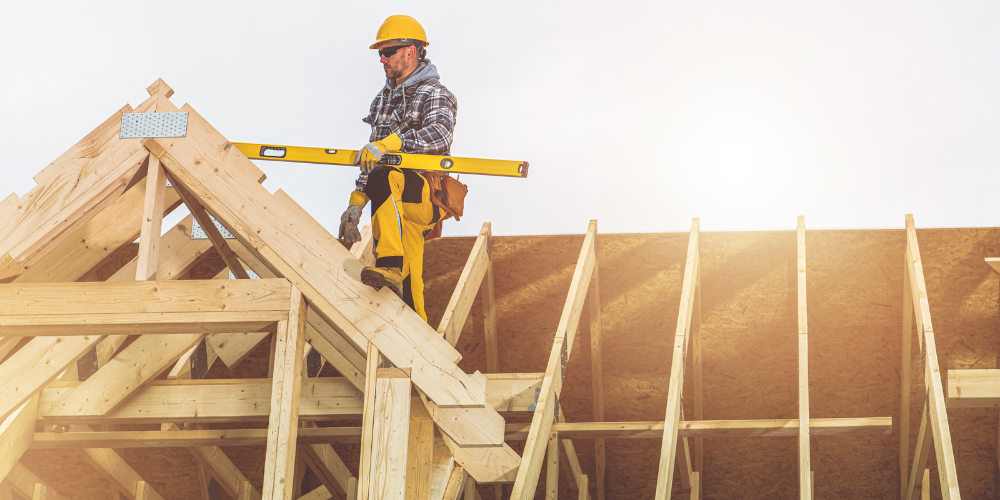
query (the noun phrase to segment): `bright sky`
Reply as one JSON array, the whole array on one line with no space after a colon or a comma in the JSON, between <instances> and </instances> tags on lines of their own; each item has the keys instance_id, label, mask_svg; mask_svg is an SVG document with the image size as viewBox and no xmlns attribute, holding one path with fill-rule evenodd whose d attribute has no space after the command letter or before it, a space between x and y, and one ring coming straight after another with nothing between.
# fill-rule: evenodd
<instances>
[{"instance_id":1,"label":"bright sky","mask_svg":"<svg viewBox=\"0 0 1000 500\"><path fill-rule=\"evenodd\" d=\"M486 2L282 2L136 1L38 2L7 0L0 37L0 175L0 199L13 190L22 195L34 185L31 177L124 104L136 105L146 97L145 87L160 76L175 89L174 103L189 103L232 141L357 149L367 141L368 127L359 120L385 79L376 55L368 49L383 18L395 13L414 15L429 33L428 55L460 102L453 155L524 160L532 163L528 179L461 176L470 187L464 220L446 224L445 235L475 234L484 221L492 221L494 234L584 233L589 219L598 219L601 233L687 231L692 217L701 217L702 230L795 229L795 216L804 214L809 228L900 228L906 212L914 212L918 226L998 226L1000 173L1000 3L993 1L931 2L895 1L570 2L508 1ZM349 167L260 162L271 189L283 188L334 233L357 171Z\"/></svg>"}]
</instances>

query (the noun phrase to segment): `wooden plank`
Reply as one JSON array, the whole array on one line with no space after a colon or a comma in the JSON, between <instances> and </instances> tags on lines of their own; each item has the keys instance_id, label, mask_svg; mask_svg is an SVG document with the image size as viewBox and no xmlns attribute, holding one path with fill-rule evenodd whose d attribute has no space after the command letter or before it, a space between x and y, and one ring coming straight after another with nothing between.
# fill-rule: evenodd
<instances>
[{"instance_id":1,"label":"wooden plank","mask_svg":"<svg viewBox=\"0 0 1000 500\"><path fill-rule=\"evenodd\" d=\"M677 434L681 437L733 437L737 436L782 437L798 436L799 419L760 419L758 420L723 420L679 421ZM665 423L661 421L637 421L635 422L589 422L555 423L552 428L552 432L558 432L564 439L564 447L566 439L661 439ZM892 417L869 417L865 418L810 418L811 434L815 436L854 434L889 434L892 429ZM506 440L522 440L528 437L529 424L506 424Z\"/></svg>"},{"instance_id":2,"label":"wooden plank","mask_svg":"<svg viewBox=\"0 0 1000 500\"><path fill-rule=\"evenodd\" d=\"M571 439L563 438L561 442L567 458L567 462L570 468L573 478L571 482L575 484L579 482L583 473L575 447L574 443ZM557 429L560 425L565 423L565 414L560 406L559 414L557 418L557 422L553 424L553 429ZM527 433L524 434L526 438Z\"/></svg>"},{"instance_id":3,"label":"wooden plank","mask_svg":"<svg viewBox=\"0 0 1000 500\"><path fill-rule=\"evenodd\" d=\"M333 496L327 487L322 485L299 497L298 500L326 500L334 498Z\"/></svg>"},{"instance_id":4,"label":"wooden plank","mask_svg":"<svg viewBox=\"0 0 1000 500\"><path fill-rule=\"evenodd\" d=\"M361 239L352 246L350 250L351 254L360 261L363 265L367 266L374 265L375 258L372 249L374 244L371 226L370 225L366 225L361 228Z\"/></svg>"},{"instance_id":5,"label":"wooden plank","mask_svg":"<svg viewBox=\"0 0 1000 500\"><path fill-rule=\"evenodd\" d=\"M71 233L56 247L32 266L26 269L13 282L44 282L75 281L103 261L108 255L139 237L141 231L146 180L144 179L130 188L110 205L96 214L81 227ZM164 215L170 213L179 205L180 201L173 187L166 189ZM166 243L170 231L161 240L161 252L171 252ZM127 279L134 279L134 272Z\"/></svg>"},{"instance_id":6,"label":"wooden plank","mask_svg":"<svg viewBox=\"0 0 1000 500\"><path fill-rule=\"evenodd\" d=\"M996 272L1000 274L1000 258L996 257L988 257L983 260Z\"/></svg>"},{"instance_id":7,"label":"wooden plank","mask_svg":"<svg viewBox=\"0 0 1000 500\"><path fill-rule=\"evenodd\" d=\"M406 500L429 500L431 489L431 473L434 455L434 422L419 400L411 402L411 409L409 427L409 435L406 477Z\"/></svg>"},{"instance_id":8,"label":"wooden plank","mask_svg":"<svg viewBox=\"0 0 1000 500\"><path fill-rule=\"evenodd\" d=\"M912 350L913 306L910 279L910 270L908 250L904 256L903 290L901 360L900 387L901 387L900 428L899 440L900 444L899 457L900 481L900 494L901 500L906 500L906 492L908 481L910 423L911 362Z\"/></svg>"},{"instance_id":9,"label":"wooden plank","mask_svg":"<svg viewBox=\"0 0 1000 500\"><path fill-rule=\"evenodd\" d=\"M920 479L922 472L926 467L930 451L932 438L928 433L929 429L928 424L928 406L926 400L921 415L921 423L918 431L913 462L908 474L909 480L904 495L905 499L913 499L916 493L917 483Z\"/></svg>"},{"instance_id":10,"label":"wooden plank","mask_svg":"<svg viewBox=\"0 0 1000 500\"><path fill-rule=\"evenodd\" d=\"M267 429L200 429L176 431L81 431L36 433L30 448L35 449L112 447L117 448L154 448L208 446L258 446L264 444L267 437ZM590 422L554 423L551 431L560 433L562 446L567 449L567 457L575 476L580 472L570 439L657 439L662 437L664 423L660 421L637 422ZM755 420L691 421L681 422L680 437L730 437L741 436L789 438L798 435L798 419L774 419L770 420ZM836 435L889 434L892 429L891 417L873 418L843 418L811 419L810 425L814 436ZM357 444L362 442L362 427L320 427L299 429L297 439L300 444L333 443ZM511 441L526 440L531 424L513 423L506 425L506 440ZM435 461L439 460L439 452L435 448ZM432 473L432 492L434 481Z\"/></svg>"},{"instance_id":11,"label":"wooden plank","mask_svg":"<svg viewBox=\"0 0 1000 500\"><path fill-rule=\"evenodd\" d=\"M798 331L798 399L799 431L798 435L799 473L799 499L812 499L812 488L810 483L811 461L809 425L809 382L808 359L808 325L807 302L806 261L806 245L804 216L799 216L797 222L797 301Z\"/></svg>"},{"instance_id":12,"label":"wooden plank","mask_svg":"<svg viewBox=\"0 0 1000 500\"><path fill-rule=\"evenodd\" d=\"M917 300L914 300L914 310L917 317L923 345L925 386L927 390L929 420L934 443L935 455L943 500L947 500L960 498L959 488L955 460L946 408L934 333L933 329L916 232L912 215L908 213L906 217L907 235L907 246L910 258L910 266L913 271L911 285Z\"/></svg>"},{"instance_id":13,"label":"wooden plank","mask_svg":"<svg viewBox=\"0 0 1000 500\"><path fill-rule=\"evenodd\" d=\"M220 446L199 446L190 448L192 454L212 475L223 490L233 497L252 499L259 499L262 495L252 485L245 476L228 457Z\"/></svg>"},{"instance_id":14,"label":"wooden plank","mask_svg":"<svg viewBox=\"0 0 1000 500\"><path fill-rule=\"evenodd\" d=\"M486 272L489 261L488 248L489 236L481 231L475 242L447 306L443 314L437 331L452 345L456 345L464 327L468 315Z\"/></svg>"},{"instance_id":15,"label":"wooden plank","mask_svg":"<svg viewBox=\"0 0 1000 500\"><path fill-rule=\"evenodd\" d=\"M429 495L431 499L442 499L449 480L457 464L451 450L440 435L435 432L430 478L430 488Z\"/></svg>"},{"instance_id":16,"label":"wooden plank","mask_svg":"<svg viewBox=\"0 0 1000 500\"><path fill-rule=\"evenodd\" d=\"M597 227L595 221L591 221L581 249L553 343L539 395L536 409L533 415L531 427L524 449L521 465L518 470L510 498L525 500L533 498L537 484L547 440L552 427L555 408L554 403L560 393L563 381L563 365L569 359L576 334L580 316L596 263L596 256L594 252Z\"/></svg>"},{"instance_id":17,"label":"wooden plank","mask_svg":"<svg viewBox=\"0 0 1000 500\"><path fill-rule=\"evenodd\" d=\"M601 336L601 323L599 281L599 265L595 264L592 281L587 300L588 306L592 381L593 417L595 421L605 421L604 403L605 399L603 360ZM594 443L595 451L595 486L598 500L605 500L606 444L603 439L596 439ZM597 254L596 239L594 253Z\"/></svg>"},{"instance_id":18,"label":"wooden plank","mask_svg":"<svg viewBox=\"0 0 1000 500\"><path fill-rule=\"evenodd\" d=\"M499 357L497 327L497 317L495 295L494 269L493 265L491 223L485 222L481 230L480 235L485 233L487 240L486 248L488 261L480 292L483 317L484 342L486 355L487 371L491 373L499 372Z\"/></svg>"},{"instance_id":19,"label":"wooden plank","mask_svg":"<svg viewBox=\"0 0 1000 500\"><path fill-rule=\"evenodd\" d=\"M157 276L159 281L170 280L175 280L186 274L199 258L213 248L208 240L191 240L191 217L187 216L161 237L161 249L159 257ZM108 279L109 282L124 281L133 281L138 260L134 258Z\"/></svg>"},{"instance_id":20,"label":"wooden plank","mask_svg":"<svg viewBox=\"0 0 1000 500\"><path fill-rule=\"evenodd\" d=\"M101 338L96 336L75 336L32 339L0 365L0 418L3 418L26 401L42 387L54 379L66 366L75 361Z\"/></svg>"},{"instance_id":21,"label":"wooden plank","mask_svg":"<svg viewBox=\"0 0 1000 500\"><path fill-rule=\"evenodd\" d=\"M280 324L276 337L275 364L268 430L268 436L262 493L264 498L290 500L293 495L293 485L286 480L291 477L294 470L299 408L302 377L303 356L305 341L306 301L297 288L292 287L288 319Z\"/></svg>"},{"instance_id":22,"label":"wooden plank","mask_svg":"<svg viewBox=\"0 0 1000 500\"><path fill-rule=\"evenodd\" d=\"M302 447L302 454L306 461L327 487L330 492L339 492L346 496L349 487L350 480L355 478L347 466L333 448L327 444L310 444Z\"/></svg>"},{"instance_id":23,"label":"wooden plank","mask_svg":"<svg viewBox=\"0 0 1000 500\"><path fill-rule=\"evenodd\" d=\"M0 270L0 279L16 275L25 266L33 265L56 246L61 240L84 224L92 216L111 204L117 197L125 191L136 172L145 162L148 155L139 147L121 162L117 163L113 171L102 177L84 193L80 193L71 200L65 198L48 200L47 204L28 211L26 216L0 239L0 255L9 255L12 259L11 264Z\"/></svg>"},{"instance_id":24,"label":"wooden plank","mask_svg":"<svg viewBox=\"0 0 1000 500\"><path fill-rule=\"evenodd\" d=\"M381 355L374 343L369 343L366 352L366 366L362 423L362 435L357 490L357 497L361 500L368 500L373 479L372 460L374 436L374 423L376 408L376 381L377 371L381 363Z\"/></svg>"},{"instance_id":25,"label":"wooden plank","mask_svg":"<svg viewBox=\"0 0 1000 500\"><path fill-rule=\"evenodd\" d=\"M138 483L144 480L115 451L105 448L87 448L83 450L85 460L99 472L111 481L112 486L118 491L128 497L134 496ZM147 485L146 494L148 499L163 499L158 493Z\"/></svg>"},{"instance_id":26,"label":"wooden plank","mask_svg":"<svg viewBox=\"0 0 1000 500\"><path fill-rule=\"evenodd\" d=\"M166 194L166 175L157 158L149 154L146 180L145 198L137 262L136 281L155 280L162 228L162 217L164 209Z\"/></svg>"},{"instance_id":27,"label":"wooden plank","mask_svg":"<svg viewBox=\"0 0 1000 500\"><path fill-rule=\"evenodd\" d=\"M134 448L151 448L257 446L265 445L268 438L267 429L259 428L250 429L207 429L171 431L165 430L135 431L88 431L35 433L30 449L56 449L77 448L94 449L113 448L117 449ZM318 427L298 429L296 440L300 445L337 443L354 444L360 443L361 427Z\"/></svg>"},{"instance_id":28,"label":"wooden plank","mask_svg":"<svg viewBox=\"0 0 1000 500\"><path fill-rule=\"evenodd\" d=\"M458 500L464 491L464 484L468 476L461 467L456 467L449 478L442 497L443 500Z\"/></svg>"},{"instance_id":29,"label":"wooden plank","mask_svg":"<svg viewBox=\"0 0 1000 500\"><path fill-rule=\"evenodd\" d=\"M38 397L29 399L2 421L0 421L0 481L1 483L31 444L34 436L34 426L38 403Z\"/></svg>"},{"instance_id":30,"label":"wooden plank","mask_svg":"<svg viewBox=\"0 0 1000 500\"><path fill-rule=\"evenodd\" d=\"M106 415L89 417L75 415L57 416L52 410L56 402L80 385L76 383L59 383L46 388L41 393L39 417L46 424L77 422L128 424L170 422L261 422L269 416L271 384L269 379L226 379L222 380L155 380L137 391L119 406ZM324 377L303 381L300 399L300 420L322 420L343 416L361 416L363 407L363 395L345 378ZM531 411L534 392L541 382L542 374L491 374L488 378L488 399L499 411L520 412Z\"/></svg>"},{"instance_id":31,"label":"wooden plank","mask_svg":"<svg viewBox=\"0 0 1000 500\"><path fill-rule=\"evenodd\" d=\"M24 497L30 497L34 484L41 483L45 483L36 475L25 466L18 462L12 468L3 482L3 486L9 486L12 491ZM50 500L62 500L64 497L50 487L47 489Z\"/></svg>"},{"instance_id":32,"label":"wooden plank","mask_svg":"<svg viewBox=\"0 0 1000 500\"><path fill-rule=\"evenodd\" d=\"M48 490L46 486L42 483L35 483L33 489L31 500L45 500L50 497L48 497Z\"/></svg>"},{"instance_id":33,"label":"wooden plank","mask_svg":"<svg viewBox=\"0 0 1000 500\"><path fill-rule=\"evenodd\" d=\"M206 337L206 341L213 351L223 362L228 367L232 367L239 363L245 356L270 335L268 332L235 332L233 333L223 333L213 334Z\"/></svg>"},{"instance_id":34,"label":"wooden plank","mask_svg":"<svg viewBox=\"0 0 1000 500\"><path fill-rule=\"evenodd\" d=\"M47 414L53 416L94 416L107 414L120 404L130 395L171 366L178 357L201 340L202 334L188 334L186 335L142 335L123 350L120 355L112 359L88 379L53 403L47 410Z\"/></svg>"},{"instance_id":35,"label":"wooden plank","mask_svg":"<svg viewBox=\"0 0 1000 500\"><path fill-rule=\"evenodd\" d=\"M664 428L655 494L656 500L666 500L670 495L677 443L681 408L681 393L683 386L684 365L696 290L700 275L699 256L699 221L695 218L692 223L683 280L677 325L675 332L666 407Z\"/></svg>"},{"instance_id":36,"label":"wooden plank","mask_svg":"<svg viewBox=\"0 0 1000 500\"><path fill-rule=\"evenodd\" d=\"M577 483L578 495L578 500L587 500L590 498L589 491L589 483L588 476L582 475Z\"/></svg>"},{"instance_id":37,"label":"wooden plank","mask_svg":"<svg viewBox=\"0 0 1000 500\"><path fill-rule=\"evenodd\" d=\"M559 438L558 433L551 433L548 441L547 448L546 474L545 495L546 500L558 500L559 496Z\"/></svg>"},{"instance_id":38,"label":"wooden plank","mask_svg":"<svg viewBox=\"0 0 1000 500\"><path fill-rule=\"evenodd\" d=\"M5 306L5 315L44 315L49 316L90 314L96 316L104 314L149 313L231 312L288 311L290 283L282 279L262 279L253 281L227 280L194 280L172 281L60 283L0 284L0 300Z\"/></svg>"},{"instance_id":39,"label":"wooden plank","mask_svg":"<svg viewBox=\"0 0 1000 500\"><path fill-rule=\"evenodd\" d=\"M373 417L370 474L368 493L362 492L360 497L379 500L406 499L406 480L411 389L409 377L405 371L397 368L383 368L377 370L375 385L376 389Z\"/></svg>"},{"instance_id":40,"label":"wooden plank","mask_svg":"<svg viewBox=\"0 0 1000 500\"><path fill-rule=\"evenodd\" d=\"M703 368L701 322L701 286L700 273L696 285L694 310L692 320L690 347L693 364L693 415L694 420L704 420L703 391ZM693 466L696 472L698 484L693 484L692 499L700 500L702 491L700 484L702 472L704 468L704 438L697 436L694 440L694 462Z\"/></svg>"},{"instance_id":41,"label":"wooden plank","mask_svg":"<svg viewBox=\"0 0 1000 500\"><path fill-rule=\"evenodd\" d=\"M0 331L3 335L18 336L53 337L115 335L127 335L141 329L144 334L187 334L193 332L203 334L251 331L272 331L276 322L283 319L278 311L230 311L212 312L173 313L125 313L71 314L50 316L42 315L14 315L0 317Z\"/></svg>"},{"instance_id":42,"label":"wooden plank","mask_svg":"<svg viewBox=\"0 0 1000 500\"><path fill-rule=\"evenodd\" d=\"M1000 369L961 369L961 370L947 370L947 407L959 408L1000 407Z\"/></svg>"}]
</instances>

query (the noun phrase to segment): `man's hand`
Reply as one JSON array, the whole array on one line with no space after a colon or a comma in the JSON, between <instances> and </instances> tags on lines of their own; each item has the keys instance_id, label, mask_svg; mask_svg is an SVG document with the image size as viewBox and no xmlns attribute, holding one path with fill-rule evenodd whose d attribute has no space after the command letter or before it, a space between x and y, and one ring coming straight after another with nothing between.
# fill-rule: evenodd
<instances>
[{"instance_id":1,"label":"man's hand","mask_svg":"<svg viewBox=\"0 0 1000 500\"><path fill-rule=\"evenodd\" d=\"M339 238L344 245L349 249L362 238L358 227L362 211L362 207L354 205L350 205L342 215L339 230Z\"/></svg>"},{"instance_id":2,"label":"man's hand","mask_svg":"<svg viewBox=\"0 0 1000 500\"><path fill-rule=\"evenodd\" d=\"M397 151L402 147L402 142L398 135L394 133L381 140L370 142L363 147L359 152L359 163L361 168L364 173L369 173L375 166L382 157L386 151Z\"/></svg>"}]
</instances>

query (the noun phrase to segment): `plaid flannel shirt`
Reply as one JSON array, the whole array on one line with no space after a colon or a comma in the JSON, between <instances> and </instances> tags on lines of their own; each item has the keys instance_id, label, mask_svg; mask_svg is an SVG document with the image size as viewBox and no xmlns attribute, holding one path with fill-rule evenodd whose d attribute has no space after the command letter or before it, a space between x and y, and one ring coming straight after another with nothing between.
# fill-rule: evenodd
<instances>
[{"instance_id":1,"label":"plaid flannel shirt","mask_svg":"<svg viewBox=\"0 0 1000 500\"><path fill-rule=\"evenodd\" d=\"M369 115L362 119L372 127L370 141L380 140L395 132L402 140L402 151L408 153L449 155L457 113L457 102L454 96L440 81L435 66L426 60L403 83L391 89L388 84L375 97L370 106ZM357 190L363 192L367 181L367 174L361 173L356 182Z\"/></svg>"}]
</instances>

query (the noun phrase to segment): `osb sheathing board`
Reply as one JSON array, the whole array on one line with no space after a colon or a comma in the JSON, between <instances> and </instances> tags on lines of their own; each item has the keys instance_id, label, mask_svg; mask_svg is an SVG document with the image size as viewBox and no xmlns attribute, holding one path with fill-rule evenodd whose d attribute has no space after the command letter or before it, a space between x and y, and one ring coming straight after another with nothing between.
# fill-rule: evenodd
<instances>
[{"instance_id":1,"label":"osb sheathing board","mask_svg":"<svg viewBox=\"0 0 1000 500\"><path fill-rule=\"evenodd\" d=\"M893 417L894 431L888 435L813 437L812 452L816 498L875 499L898 498L898 416L904 234L903 230L807 231L811 416L816 417ZM797 418L795 232L703 232L701 240L702 327L704 368L704 410L706 419ZM607 421L663 420L671 351L688 237L687 233L604 235L598 237ZM1000 329L997 303L1000 280L983 262L983 257L1000 255L1000 229L919 229L918 234L942 369L997 367ZM493 241L501 372L543 372L583 236L574 236L498 237ZM795 438L754 437L705 439L704 497L714 499L797 498L797 448ZM997 411L993 409L949 409L961 490L965 498L994 498L998 495L996 453ZM651 498L655 486L659 440L608 440L607 497L613 499ZM192 498L198 477L185 450L123 450L124 457L166 498ZM473 244L473 238L446 238L429 243L426 255L427 308L432 324L436 326ZM59 491L85 498L107 498L108 484L80 463L78 452L28 452L24 462ZM592 421L589 339L586 312L567 370L561 401L569 421ZM486 370L478 298L459 344L465 371ZM252 481L261 481L263 448L226 448L230 456ZM911 448L919 425L923 386L917 343L913 341ZM268 349L261 348L235 370L237 376L262 376ZM580 439L575 446L593 487L593 443ZM577 497L563 459L561 498ZM350 468L356 472L356 448L338 447ZM675 474L674 498L688 498ZM692 388L689 368L685 392L688 416ZM493 487L480 487L483 499L493 498ZM227 369L217 367L211 376L229 376ZM932 470L932 490L937 491L936 470ZM211 275L217 265L205 265Z\"/></svg>"}]
</instances>

